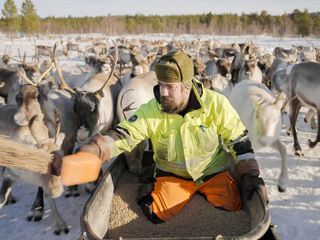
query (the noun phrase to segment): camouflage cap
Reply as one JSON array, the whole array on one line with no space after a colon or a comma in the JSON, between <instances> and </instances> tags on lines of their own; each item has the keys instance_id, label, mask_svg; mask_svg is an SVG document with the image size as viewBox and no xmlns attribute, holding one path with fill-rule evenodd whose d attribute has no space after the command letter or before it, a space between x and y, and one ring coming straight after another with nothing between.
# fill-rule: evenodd
<instances>
[{"instance_id":1,"label":"camouflage cap","mask_svg":"<svg viewBox=\"0 0 320 240\"><path fill-rule=\"evenodd\" d=\"M157 63L154 68L157 78L160 81L169 83L184 82L191 82L192 78L194 75L194 68L192 58L182 51L181 50L177 50L162 56Z\"/></svg>"}]
</instances>

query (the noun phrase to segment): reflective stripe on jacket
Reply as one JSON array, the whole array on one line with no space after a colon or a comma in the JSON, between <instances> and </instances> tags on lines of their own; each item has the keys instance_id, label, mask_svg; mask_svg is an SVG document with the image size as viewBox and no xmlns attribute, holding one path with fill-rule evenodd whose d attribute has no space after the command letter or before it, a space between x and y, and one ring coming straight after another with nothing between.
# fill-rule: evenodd
<instances>
[{"instance_id":1,"label":"reflective stripe on jacket","mask_svg":"<svg viewBox=\"0 0 320 240\"><path fill-rule=\"evenodd\" d=\"M161 106L156 98L141 106L129 120L124 120L117 125L118 132L122 131L125 137L117 138L114 142L110 142L111 156L115 156L125 151L131 151L137 144L146 139L151 139L154 151L154 158L157 168L185 178L191 178L196 181L206 176L228 169L229 165L229 161L224 150L223 145L236 157L231 142L244 135L245 128L240 120L238 115L226 97L219 93L204 88L202 84L194 79L192 88L196 101L200 104L197 109L189 111L183 116L176 114L169 114L162 111ZM246 160L242 156L242 160Z\"/></svg>"}]
</instances>

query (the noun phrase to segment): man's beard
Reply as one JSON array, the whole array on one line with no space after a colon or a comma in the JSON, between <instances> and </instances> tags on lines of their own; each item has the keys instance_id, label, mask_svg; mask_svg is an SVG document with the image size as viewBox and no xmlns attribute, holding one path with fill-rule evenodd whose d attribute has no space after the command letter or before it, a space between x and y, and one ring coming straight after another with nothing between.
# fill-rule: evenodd
<instances>
[{"instance_id":1,"label":"man's beard","mask_svg":"<svg viewBox=\"0 0 320 240\"><path fill-rule=\"evenodd\" d=\"M167 97L161 96L160 98L160 102L164 112L171 113L177 113L181 111L182 106L178 105L175 104L173 98L171 97Z\"/></svg>"}]
</instances>

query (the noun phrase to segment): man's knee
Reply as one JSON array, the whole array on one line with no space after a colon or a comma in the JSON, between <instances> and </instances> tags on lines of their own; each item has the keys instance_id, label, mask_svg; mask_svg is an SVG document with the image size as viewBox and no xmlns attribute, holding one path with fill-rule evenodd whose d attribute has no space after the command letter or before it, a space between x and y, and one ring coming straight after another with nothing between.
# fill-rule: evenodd
<instances>
[{"instance_id":1,"label":"man's knee","mask_svg":"<svg viewBox=\"0 0 320 240\"><path fill-rule=\"evenodd\" d=\"M152 211L152 204L153 200L151 196L152 195L147 195L145 196L144 196L137 201L142 210L142 211L147 218L154 224L164 223L163 222L159 217L158 219L157 215Z\"/></svg>"},{"instance_id":2,"label":"man's knee","mask_svg":"<svg viewBox=\"0 0 320 240\"><path fill-rule=\"evenodd\" d=\"M137 195L137 202L140 207L141 207L142 211L147 218L154 224L163 223L163 221L157 217L157 215L153 213L152 208L153 199L151 195L154 189L154 183L152 180L151 182L145 183L144 183L139 187Z\"/></svg>"}]
</instances>

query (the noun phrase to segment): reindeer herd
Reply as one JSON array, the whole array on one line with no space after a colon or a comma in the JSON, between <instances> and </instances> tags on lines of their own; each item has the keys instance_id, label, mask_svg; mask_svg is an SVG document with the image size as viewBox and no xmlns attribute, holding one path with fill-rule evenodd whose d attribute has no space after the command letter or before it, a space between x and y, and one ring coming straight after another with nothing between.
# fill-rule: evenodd
<instances>
[{"instance_id":1,"label":"reindeer herd","mask_svg":"<svg viewBox=\"0 0 320 240\"><path fill-rule=\"evenodd\" d=\"M11 56L6 50L1 53L0 82L0 95L3 99L3 103L0 107L0 134L9 136L14 139L37 148L42 148L49 152L58 150L65 154L71 154L98 132L104 133L122 119L128 119L138 107L153 98L153 88L157 83L153 67L161 55L176 49L183 49L194 59L195 76L204 86L227 96L247 128L255 150L268 146L279 152L281 159L281 171L278 181L278 191L285 191L288 182L287 163L287 149L280 139L282 123L282 113L288 103L290 108L290 122L294 143L295 155L303 155L297 136L296 125L297 117L301 107L305 106L309 108L307 119L312 119L312 128L317 128L317 133L314 141L309 140L309 146L314 148L320 140L320 94L320 49L308 46L292 46L291 50L276 47L273 52L265 52L253 42L226 44L216 40L196 41L178 40L162 41L118 39L79 38L64 43L58 41L52 46L34 44L34 56L27 56L31 59L28 63L26 54L18 60ZM16 202L12 188L13 181L20 180L39 187L36 198L28 214L28 220L40 221L43 217L44 205L43 196L47 198L53 213L53 221L52 225L54 233L68 232L67 226L57 209L54 198L59 197L64 191L66 197L77 196L81 193L75 185L64 189L58 177L39 174L12 168L0 167L2 183L0 190L0 207ZM135 150L126 154L128 169L135 174L140 174L142 154L149 142L143 142ZM83 61L82 66L75 66L78 71L64 70L59 62L72 58ZM87 186L88 193L92 192L92 186Z\"/></svg>"}]
</instances>

